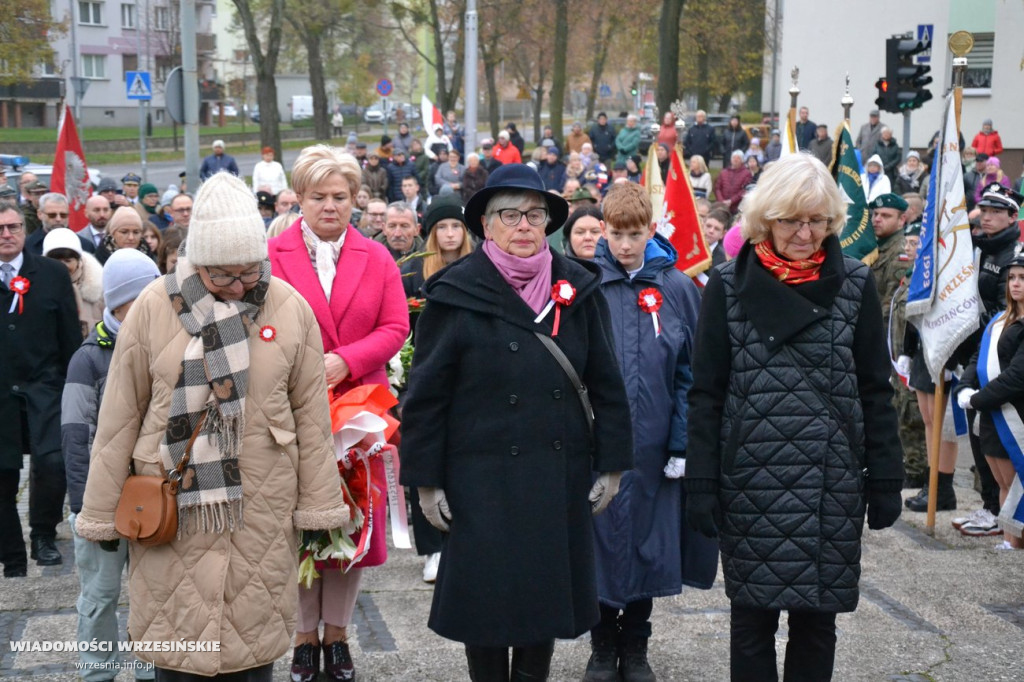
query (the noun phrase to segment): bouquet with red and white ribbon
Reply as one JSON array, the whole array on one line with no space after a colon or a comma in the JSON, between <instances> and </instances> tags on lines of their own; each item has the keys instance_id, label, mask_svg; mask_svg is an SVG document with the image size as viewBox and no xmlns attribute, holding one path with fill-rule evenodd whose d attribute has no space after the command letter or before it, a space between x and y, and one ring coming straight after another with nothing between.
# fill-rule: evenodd
<instances>
[{"instance_id":1,"label":"bouquet with red and white ribbon","mask_svg":"<svg viewBox=\"0 0 1024 682\"><path fill-rule=\"evenodd\" d=\"M397 430L398 422L387 412L397 401L385 387L373 384L357 387L331 401L332 428L343 496L352 511L352 520L348 527L326 531L307 531L303 533L299 549L300 555L299 582L308 588L319 575L318 569L329 561L336 561L345 572L364 559L376 543L385 543L386 532L378 517L383 513L386 500L390 512L393 542L398 548L411 548L403 489L399 484L400 463L397 448L389 442Z\"/></svg>"}]
</instances>

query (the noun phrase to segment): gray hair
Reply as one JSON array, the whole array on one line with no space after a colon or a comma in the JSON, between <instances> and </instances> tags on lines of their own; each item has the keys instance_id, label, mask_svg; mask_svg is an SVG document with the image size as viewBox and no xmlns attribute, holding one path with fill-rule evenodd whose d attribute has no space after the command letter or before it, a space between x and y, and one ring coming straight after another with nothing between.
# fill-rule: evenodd
<instances>
[{"instance_id":1,"label":"gray hair","mask_svg":"<svg viewBox=\"0 0 1024 682\"><path fill-rule=\"evenodd\" d=\"M387 205L387 211L389 212L393 210L397 212L411 214L413 223L414 225L418 224L418 219L417 214L412 205L404 201L396 201Z\"/></svg>"},{"instance_id":2,"label":"gray hair","mask_svg":"<svg viewBox=\"0 0 1024 682\"><path fill-rule=\"evenodd\" d=\"M39 201L39 207L42 208L50 203L55 203L67 205L69 203L67 198L64 194L56 192L49 192L43 195L42 195Z\"/></svg>"},{"instance_id":3,"label":"gray hair","mask_svg":"<svg viewBox=\"0 0 1024 682\"><path fill-rule=\"evenodd\" d=\"M731 158L740 157L741 159L744 155L744 152L738 149L734 150L731 154Z\"/></svg>"},{"instance_id":4,"label":"gray hair","mask_svg":"<svg viewBox=\"0 0 1024 682\"><path fill-rule=\"evenodd\" d=\"M7 200L0 200L0 213L8 212L9 211L13 211L23 218L24 218L24 214L22 209L16 202Z\"/></svg>"},{"instance_id":5,"label":"gray hair","mask_svg":"<svg viewBox=\"0 0 1024 682\"><path fill-rule=\"evenodd\" d=\"M533 190L504 190L496 193L489 199L484 212L486 219L491 220L501 210L511 208L518 209L521 204L526 200L534 198L540 200L543 204L545 209L547 209L547 202L541 193ZM545 227L550 223L550 215L545 223Z\"/></svg>"}]
</instances>

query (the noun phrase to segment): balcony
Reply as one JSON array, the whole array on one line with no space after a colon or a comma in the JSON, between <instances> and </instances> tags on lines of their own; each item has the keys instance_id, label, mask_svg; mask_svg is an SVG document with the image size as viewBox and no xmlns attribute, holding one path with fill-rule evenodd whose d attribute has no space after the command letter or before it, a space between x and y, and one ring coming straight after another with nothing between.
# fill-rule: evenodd
<instances>
[{"instance_id":1,"label":"balcony","mask_svg":"<svg viewBox=\"0 0 1024 682\"><path fill-rule=\"evenodd\" d=\"M196 37L196 45L198 53L214 53L217 49L217 38L216 34L208 33L199 33Z\"/></svg>"}]
</instances>

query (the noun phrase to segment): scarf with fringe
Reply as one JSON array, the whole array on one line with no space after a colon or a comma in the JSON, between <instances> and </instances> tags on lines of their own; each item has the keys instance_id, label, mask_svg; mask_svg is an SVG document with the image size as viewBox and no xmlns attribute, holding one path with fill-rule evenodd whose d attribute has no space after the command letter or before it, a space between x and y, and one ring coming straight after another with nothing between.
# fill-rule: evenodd
<instances>
[{"instance_id":1,"label":"scarf with fringe","mask_svg":"<svg viewBox=\"0 0 1024 682\"><path fill-rule=\"evenodd\" d=\"M266 299L271 275L269 260L261 262L259 282L238 301L219 300L206 288L195 268L185 260L179 260L175 272L164 276L165 289L182 324L192 337L186 347L178 380L172 393L167 427L159 449L162 463L169 476L185 454L188 441L204 413L207 417L192 449L190 461L184 471L177 497L179 538L185 533L220 533L244 527L241 478L238 460L244 428L245 401L249 376L249 347L250 331Z\"/></svg>"}]
</instances>

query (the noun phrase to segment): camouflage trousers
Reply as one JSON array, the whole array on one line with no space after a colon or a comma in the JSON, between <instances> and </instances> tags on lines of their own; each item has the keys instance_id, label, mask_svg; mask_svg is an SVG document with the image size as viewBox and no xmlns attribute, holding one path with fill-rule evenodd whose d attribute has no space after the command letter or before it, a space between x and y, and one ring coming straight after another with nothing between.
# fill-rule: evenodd
<instances>
[{"instance_id":1,"label":"camouflage trousers","mask_svg":"<svg viewBox=\"0 0 1024 682\"><path fill-rule=\"evenodd\" d=\"M892 382L894 387L894 396L893 403L896 410L899 423L899 436L904 452L905 475L909 478L923 475L928 470L928 461L924 422L922 418L916 393L894 377Z\"/></svg>"}]
</instances>

